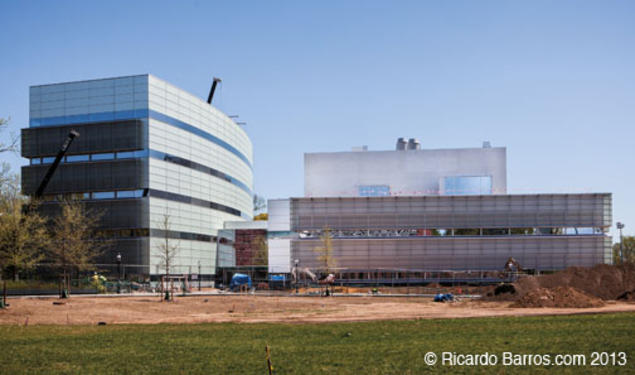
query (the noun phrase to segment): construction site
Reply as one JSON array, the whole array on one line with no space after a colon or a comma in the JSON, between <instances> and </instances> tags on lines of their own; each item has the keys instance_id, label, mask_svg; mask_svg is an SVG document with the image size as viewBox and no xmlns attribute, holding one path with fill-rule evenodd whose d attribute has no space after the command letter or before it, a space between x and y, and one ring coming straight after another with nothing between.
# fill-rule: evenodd
<instances>
[{"instance_id":1,"label":"construction site","mask_svg":"<svg viewBox=\"0 0 635 375\"><path fill-rule=\"evenodd\" d=\"M135 90L159 97L176 95L182 99L171 109L152 102L134 102L135 110L83 116L52 116L49 110L33 111L29 129L22 129L22 155L31 160L22 173L23 192L41 203L36 209L51 220L59 215L69 195L103 214L96 225L97 242L112 245L90 264L74 264L75 272L62 272L54 262L34 264L41 287L34 289L15 287L5 289L0 322L7 324L69 324L234 321L319 321L393 319L428 317L574 313L577 308L589 311L630 311L634 285L633 266L614 263L610 229L612 225L612 193L507 194L507 150L484 141L482 147L423 149L418 139L399 138L393 150L369 151L367 146L343 152L311 153L304 154L304 197L271 199L259 209L252 202L252 147L247 135L233 119L211 105L220 78L214 78L206 102L156 77L143 75L30 87L33 106L53 101L60 92L78 93L90 87L96 99L117 91ZM218 148L223 160L200 158L201 153L175 151L179 143L169 131L204 147ZM233 145L213 134L217 126L234 135ZM206 115L197 120L187 114L192 106ZM75 105L77 94L67 95L62 99L66 106ZM62 301L52 306L45 295L58 295ZM254 211L265 207L266 213L255 218Z\"/></svg>"},{"instance_id":2,"label":"construction site","mask_svg":"<svg viewBox=\"0 0 635 375\"><path fill-rule=\"evenodd\" d=\"M0 324L18 325L39 324L60 324L65 325L182 323L227 322L253 323L262 322L334 322L402 319L579 314L635 311L635 265L629 264L622 266L601 265L590 268L570 268L563 271L541 276L519 275L514 282L488 285L459 284L451 285L432 284L394 287L385 285L376 287L358 287L338 286L331 282L308 283L296 289L275 291L237 288L234 292L209 289L198 291L194 288L189 291L171 285L172 296L166 300L164 291L154 293L138 292L121 295L112 294L97 296L74 295L70 298L42 297L18 297L5 299L8 306L0 312Z\"/></svg>"}]
</instances>

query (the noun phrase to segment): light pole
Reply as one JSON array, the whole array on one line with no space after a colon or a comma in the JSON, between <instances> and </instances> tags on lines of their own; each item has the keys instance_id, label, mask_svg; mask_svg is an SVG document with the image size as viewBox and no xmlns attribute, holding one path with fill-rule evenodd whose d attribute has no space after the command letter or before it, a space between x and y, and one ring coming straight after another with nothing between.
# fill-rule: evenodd
<instances>
[{"instance_id":1,"label":"light pole","mask_svg":"<svg viewBox=\"0 0 635 375\"><path fill-rule=\"evenodd\" d=\"M198 290L201 291L201 263L199 259L198 262Z\"/></svg>"},{"instance_id":2,"label":"light pole","mask_svg":"<svg viewBox=\"0 0 635 375\"><path fill-rule=\"evenodd\" d=\"M624 228L624 224L618 221L616 225L620 232L620 263L623 264L624 264L623 251L623 242L622 229Z\"/></svg>"},{"instance_id":3,"label":"light pole","mask_svg":"<svg viewBox=\"0 0 635 375\"><path fill-rule=\"evenodd\" d=\"M117 293L120 294L121 292L121 265L122 257L120 253L118 253L116 257L116 260L118 268L118 276Z\"/></svg>"},{"instance_id":4,"label":"light pole","mask_svg":"<svg viewBox=\"0 0 635 375\"><path fill-rule=\"evenodd\" d=\"M295 259L294 261L295 265L295 279L294 277L296 293L297 295L299 292L299 288L298 284L299 278L299 259Z\"/></svg>"}]
</instances>

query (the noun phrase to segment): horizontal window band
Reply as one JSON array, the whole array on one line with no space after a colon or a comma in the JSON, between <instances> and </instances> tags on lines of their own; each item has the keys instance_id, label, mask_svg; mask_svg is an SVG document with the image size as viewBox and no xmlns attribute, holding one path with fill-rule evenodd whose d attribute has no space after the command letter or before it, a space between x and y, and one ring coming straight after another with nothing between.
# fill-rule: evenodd
<instances>
[{"instance_id":1,"label":"horizontal window band","mask_svg":"<svg viewBox=\"0 0 635 375\"><path fill-rule=\"evenodd\" d=\"M331 237L332 240L405 240L428 239L445 239L449 240L474 239L486 239L490 238L497 239L515 239L524 238L528 239L535 238L559 238L582 237L600 237L609 238L604 234L551 234L531 235L515 234L513 235L476 235L472 236L454 235L446 235L442 236L436 235L427 236L423 235L415 236L386 236L380 237L366 236L362 237L350 236L343 236ZM321 241L321 237L303 237L299 238L293 238L293 240L304 241Z\"/></svg>"},{"instance_id":2,"label":"horizontal window band","mask_svg":"<svg viewBox=\"0 0 635 375\"><path fill-rule=\"evenodd\" d=\"M148 195L147 194L144 189L124 189L120 190L99 191L83 192L70 192L58 194L44 194L41 198L44 203L50 202L61 201L68 199L91 200L102 200L125 199L141 198Z\"/></svg>"},{"instance_id":3,"label":"horizontal window band","mask_svg":"<svg viewBox=\"0 0 635 375\"><path fill-rule=\"evenodd\" d=\"M248 158L234 146L216 136L197 127L157 111L146 109L137 109L135 110L113 111L99 113L37 118L31 118L29 123L31 128L67 125L73 125L96 122L149 118L154 119L179 128L215 143L239 158L251 169L253 168Z\"/></svg>"},{"instance_id":4,"label":"horizontal window band","mask_svg":"<svg viewBox=\"0 0 635 375\"><path fill-rule=\"evenodd\" d=\"M159 229L151 228L149 232L151 237L156 238L166 238L167 233L167 238L174 239L198 241L207 242L216 242L217 238L216 236L207 235L203 234L187 232L183 232Z\"/></svg>"},{"instance_id":5,"label":"horizontal window band","mask_svg":"<svg viewBox=\"0 0 635 375\"><path fill-rule=\"evenodd\" d=\"M96 201L100 201L124 199L139 199L145 197L151 197L189 204L197 206L216 210L247 219L252 220L249 216L237 209L221 204L212 201L208 201L188 196L154 189L140 189L136 190L130 190L112 191L85 193L80 192L57 195L48 195L44 197L45 202L59 201L63 198L68 197L74 197L85 200ZM124 193L123 197L120 193Z\"/></svg>"},{"instance_id":6,"label":"horizontal window band","mask_svg":"<svg viewBox=\"0 0 635 375\"><path fill-rule=\"evenodd\" d=\"M518 228L453 228L406 229L360 230L343 230L333 229L329 230L329 237L336 239L387 239L424 238L471 238L494 237L529 237L552 236L604 236L605 233L601 227L580 227L573 226L569 227ZM305 239L310 240L322 238L325 232L322 230L306 230L297 232L300 239Z\"/></svg>"},{"instance_id":7,"label":"horizontal window band","mask_svg":"<svg viewBox=\"0 0 635 375\"><path fill-rule=\"evenodd\" d=\"M225 141L215 136L210 133L196 127L174 118L153 110L149 110L149 117L187 131L215 143L236 155L247 164L250 169L252 168L251 162L249 160L243 153Z\"/></svg>"},{"instance_id":8,"label":"horizontal window band","mask_svg":"<svg viewBox=\"0 0 635 375\"><path fill-rule=\"evenodd\" d=\"M181 240L187 240L207 242L216 242L218 237L210 235L189 232L173 231L166 231L161 229L149 228L119 228L117 229L102 229L97 231L100 237L112 239L120 239L144 237L155 237L166 238L166 232L167 234L167 238Z\"/></svg>"},{"instance_id":9,"label":"horizontal window band","mask_svg":"<svg viewBox=\"0 0 635 375\"><path fill-rule=\"evenodd\" d=\"M217 177L233 184L245 191L251 196L252 193L250 188L245 183L225 173L218 170L193 161L173 155L153 150L150 150L149 155L153 158L185 167Z\"/></svg>"},{"instance_id":10,"label":"horizontal window band","mask_svg":"<svg viewBox=\"0 0 635 375\"><path fill-rule=\"evenodd\" d=\"M231 207L214 202L200 199L175 193L168 192L152 189L148 189L148 195L151 197L174 201L212 209L227 213L235 216L242 217L248 220L251 218L241 211Z\"/></svg>"},{"instance_id":11,"label":"horizontal window band","mask_svg":"<svg viewBox=\"0 0 635 375\"><path fill-rule=\"evenodd\" d=\"M109 162L115 160L142 159L140 158L151 157L155 159L175 164L211 175L233 184L246 192L251 196L253 191L243 182L225 173L218 170L190 160L173 155L150 149L151 150L141 150L107 153L81 154L66 156L61 163L66 164L98 162ZM41 158L31 158L31 165L47 165L53 163L54 157L45 157Z\"/></svg>"}]
</instances>

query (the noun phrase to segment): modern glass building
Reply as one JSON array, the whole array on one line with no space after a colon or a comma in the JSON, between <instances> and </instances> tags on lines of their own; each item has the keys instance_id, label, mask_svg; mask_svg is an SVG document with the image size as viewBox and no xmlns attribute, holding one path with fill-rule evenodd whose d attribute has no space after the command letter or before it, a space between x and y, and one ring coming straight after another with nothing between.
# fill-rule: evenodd
<instances>
[{"instance_id":1,"label":"modern glass building","mask_svg":"<svg viewBox=\"0 0 635 375\"><path fill-rule=\"evenodd\" d=\"M71 146L44 193L43 212L53 215L60 207L56 200L61 195L83 196L88 207L104 213L101 223L103 231L115 240L112 252L103 256L102 263L114 263L115 254L120 253L129 272L148 274L164 273L159 264L158 243L167 235L178 248L173 273L197 273L199 265L202 274L215 274L217 234L225 221L252 220L252 144L245 131L226 115L203 100L151 75L142 75L35 86L30 88L30 127L22 130L22 156L31 161L22 170L22 185L25 195L34 193L71 128L81 133ZM164 223L166 216L169 220L167 231Z\"/></svg>"}]
</instances>

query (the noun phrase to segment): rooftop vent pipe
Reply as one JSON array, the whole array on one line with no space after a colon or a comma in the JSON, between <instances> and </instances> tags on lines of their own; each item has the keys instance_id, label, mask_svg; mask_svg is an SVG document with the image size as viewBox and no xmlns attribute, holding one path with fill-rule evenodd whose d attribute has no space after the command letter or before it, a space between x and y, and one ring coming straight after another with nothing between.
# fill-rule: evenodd
<instances>
[{"instance_id":1,"label":"rooftop vent pipe","mask_svg":"<svg viewBox=\"0 0 635 375\"><path fill-rule=\"evenodd\" d=\"M207 101L207 103L211 105L216 87L219 82L221 82L221 79L216 77L213 77L213 82L210 91Z\"/></svg>"},{"instance_id":2,"label":"rooftop vent pipe","mask_svg":"<svg viewBox=\"0 0 635 375\"><path fill-rule=\"evenodd\" d=\"M396 150L405 150L406 148L407 143L405 139L406 138L400 137L402 138L398 138L396 145Z\"/></svg>"},{"instance_id":3,"label":"rooftop vent pipe","mask_svg":"<svg viewBox=\"0 0 635 375\"><path fill-rule=\"evenodd\" d=\"M421 145L419 141L415 138L410 138L407 145L407 149L410 150L419 150L421 149Z\"/></svg>"}]
</instances>

